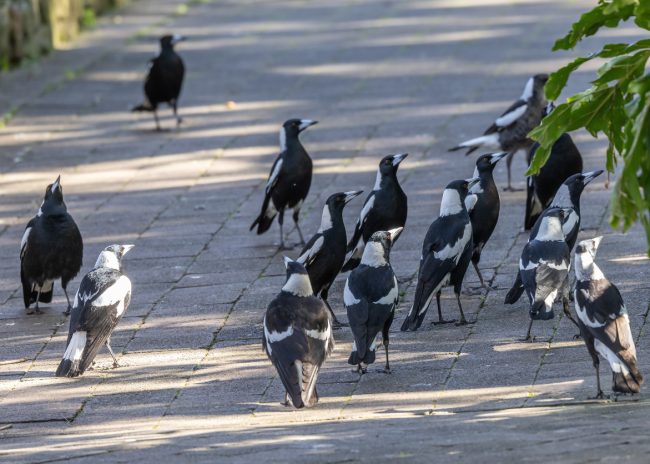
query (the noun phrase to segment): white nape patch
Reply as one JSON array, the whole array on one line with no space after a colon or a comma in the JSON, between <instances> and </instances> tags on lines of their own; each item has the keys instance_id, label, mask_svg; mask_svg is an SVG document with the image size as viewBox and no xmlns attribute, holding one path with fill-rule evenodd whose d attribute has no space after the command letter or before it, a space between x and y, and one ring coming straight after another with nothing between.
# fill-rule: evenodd
<instances>
[{"instance_id":1,"label":"white nape patch","mask_svg":"<svg viewBox=\"0 0 650 464\"><path fill-rule=\"evenodd\" d=\"M122 274L115 283L98 295L96 299L92 302L92 306L97 307L111 306L117 304L116 312L118 317L125 311L125 298L127 294L131 292L131 282L129 278L123 275Z\"/></svg>"},{"instance_id":2,"label":"white nape patch","mask_svg":"<svg viewBox=\"0 0 650 464\"><path fill-rule=\"evenodd\" d=\"M532 76L527 82L525 86L524 90L521 96L521 100L528 101L528 99L532 97L534 88L534 79Z\"/></svg>"},{"instance_id":3,"label":"white nape patch","mask_svg":"<svg viewBox=\"0 0 650 464\"><path fill-rule=\"evenodd\" d=\"M309 278L308 274L300 274L296 273L291 275L285 284L281 289L296 296L303 297L312 296L313 292Z\"/></svg>"},{"instance_id":4,"label":"white nape patch","mask_svg":"<svg viewBox=\"0 0 650 464\"><path fill-rule=\"evenodd\" d=\"M373 207L375 201L375 197L376 196L372 195L363 207L359 217L359 224L363 224L368 214Z\"/></svg>"},{"instance_id":5,"label":"white nape patch","mask_svg":"<svg viewBox=\"0 0 650 464\"><path fill-rule=\"evenodd\" d=\"M268 193L270 189L275 183L276 182L282 166L283 164L283 159L279 158L275 164L267 182L266 187L266 192Z\"/></svg>"},{"instance_id":6,"label":"white nape patch","mask_svg":"<svg viewBox=\"0 0 650 464\"><path fill-rule=\"evenodd\" d=\"M361 263L370 267L375 267L375 268L387 265L387 262L384 256L384 249L381 243L372 241L369 241L365 246L361 260Z\"/></svg>"},{"instance_id":7,"label":"white nape patch","mask_svg":"<svg viewBox=\"0 0 650 464\"><path fill-rule=\"evenodd\" d=\"M94 269L104 267L109 268L117 270L120 270L120 262L115 253L111 251L104 250L99 255L94 267Z\"/></svg>"},{"instance_id":8,"label":"white nape patch","mask_svg":"<svg viewBox=\"0 0 650 464\"><path fill-rule=\"evenodd\" d=\"M551 311L552 311L552 307L558 293L558 289L554 290L544 299L545 311L547 313Z\"/></svg>"},{"instance_id":9,"label":"white nape patch","mask_svg":"<svg viewBox=\"0 0 650 464\"><path fill-rule=\"evenodd\" d=\"M542 218L538 233L534 240L541 241L564 241L565 237L563 231L559 218L546 216Z\"/></svg>"},{"instance_id":10,"label":"white nape patch","mask_svg":"<svg viewBox=\"0 0 650 464\"><path fill-rule=\"evenodd\" d=\"M331 328L329 324L330 323L328 323L324 331L319 331L315 329L308 330L304 330L304 333L308 336L312 338L324 341L330 340L329 339L331 335Z\"/></svg>"},{"instance_id":11,"label":"white nape patch","mask_svg":"<svg viewBox=\"0 0 650 464\"><path fill-rule=\"evenodd\" d=\"M33 228L29 227L24 231L24 233L21 240L20 250L20 254L21 258L22 258L25 252L27 243L30 233L32 229Z\"/></svg>"},{"instance_id":12,"label":"white nape patch","mask_svg":"<svg viewBox=\"0 0 650 464\"><path fill-rule=\"evenodd\" d=\"M495 124L500 127L506 127L512 124L518 119L525 113L527 109L527 105L523 105L500 117L495 120Z\"/></svg>"},{"instance_id":13,"label":"white nape patch","mask_svg":"<svg viewBox=\"0 0 650 464\"><path fill-rule=\"evenodd\" d=\"M578 302L577 294L578 290L575 290L576 294L574 298L575 306L576 313L581 322L587 326L593 328L600 328L605 326L605 323L600 323L595 320L592 321L587 314L586 309L581 307Z\"/></svg>"},{"instance_id":14,"label":"white nape patch","mask_svg":"<svg viewBox=\"0 0 650 464\"><path fill-rule=\"evenodd\" d=\"M376 174L376 178L375 183L373 187L373 191L377 191L381 189L381 184L382 176L380 170L378 169Z\"/></svg>"},{"instance_id":15,"label":"white nape patch","mask_svg":"<svg viewBox=\"0 0 650 464\"><path fill-rule=\"evenodd\" d=\"M594 261L593 257L589 252L581 253L576 252L574 258L576 278L580 281L600 280L605 278L603 273Z\"/></svg>"},{"instance_id":16,"label":"white nape patch","mask_svg":"<svg viewBox=\"0 0 650 464\"><path fill-rule=\"evenodd\" d=\"M304 265L306 264L310 264L311 262L316 256L322 248L324 241L324 237L320 236L314 243L312 247L306 251L296 261Z\"/></svg>"},{"instance_id":17,"label":"white nape patch","mask_svg":"<svg viewBox=\"0 0 650 464\"><path fill-rule=\"evenodd\" d=\"M399 290L398 285L396 280L394 278L394 285L389 292L389 293L373 303L376 304L380 304L385 305L390 304L394 304L397 299L399 294Z\"/></svg>"},{"instance_id":18,"label":"white nape patch","mask_svg":"<svg viewBox=\"0 0 650 464\"><path fill-rule=\"evenodd\" d=\"M485 147L489 148L500 149L499 138L499 133L494 133L492 134L482 136L462 142L459 146L468 148L473 147Z\"/></svg>"},{"instance_id":19,"label":"white nape patch","mask_svg":"<svg viewBox=\"0 0 650 464\"><path fill-rule=\"evenodd\" d=\"M597 352L607 360L610 366L611 370L615 373L620 373L626 376L629 374L629 369L614 352L599 340L595 338L594 342L594 346ZM632 339L630 336L630 342Z\"/></svg>"},{"instance_id":20,"label":"white nape patch","mask_svg":"<svg viewBox=\"0 0 650 464\"><path fill-rule=\"evenodd\" d=\"M463 250L471 238L472 230L471 223L467 223L464 228L462 236L454 243L449 243L442 249L438 251L434 251L434 257L440 260L453 259L455 263L458 263Z\"/></svg>"},{"instance_id":21,"label":"white nape patch","mask_svg":"<svg viewBox=\"0 0 650 464\"><path fill-rule=\"evenodd\" d=\"M467 211L470 212L473 210L478 200L478 198L477 194L482 193L482 189L480 192L473 193L470 195L466 196L464 204Z\"/></svg>"},{"instance_id":22,"label":"white nape patch","mask_svg":"<svg viewBox=\"0 0 650 464\"><path fill-rule=\"evenodd\" d=\"M287 146L286 145L286 132L284 127L281 127L279 133L279 141L280 151L281 153L285 151L286 151Z\"/></svg>"},{"instance_id":23,"label":"white nape patch","mask_svg":"<svg viewBox=\"0 0 650 464\"><path fill-rule=\"evenodd\" d=\"M77 361L82 359L83 353L86 345L87 333L84 331L76 331L72 336L64 354L62 358L73 361Z\"/></svg>"},{"instance_id":24,"label":"white nape patch","mask_svg":"<svg viewBox=\"0 0 650 464\"><path fill-rule=\"evenodd\" d=\"M462 207L459 194L456 190L452 189L445 189L442 196L440 208L440 216L446 216L450 215L457 214L462 211Z\"/></svg>"},{"instance_id":25,"label":"white nape patch","mask_svg":"<svg viewBox=\"0 0 650 464\"><path fill-rule=\"evenodd\" d=\"M570 193L567 185L563 183L559 188L554 197L552 201L550 206L552 207L569 208L573 208L573 202L572 204Z\"/></svg>"},{"instance_id":26,"label":"white nape patch","mask_svg":"<svg viewBox=\"0 0 650 464\"><path fill-rule=\"evenodd\" d=\"M349 288L348 280L346 280L346 283L344 289L344 303L346 307L348 307L359 303L361 300L356 298Z\"/></svg>"},{"instance_id":27,"label":"white nape patch","mask_svg":"<svg viewBox=\"0 0 650 464\"><path fill-rule=\"evenodd\" d=\"M321 233L332 228L333 224L331 216L328 205L325 205L323 209L321 220L320 228L318 230L319 233Z\"/></svg>"}]
</instances>

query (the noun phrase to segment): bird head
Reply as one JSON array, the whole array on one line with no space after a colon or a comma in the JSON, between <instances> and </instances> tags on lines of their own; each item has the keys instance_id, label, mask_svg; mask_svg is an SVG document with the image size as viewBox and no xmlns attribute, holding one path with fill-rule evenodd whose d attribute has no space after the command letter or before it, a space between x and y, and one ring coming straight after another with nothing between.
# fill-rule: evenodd
<instances>
[{"instance_id":1,"label":"bird head","mask_svg":"<svg viewBox=\"0 0 650 464\"><path fill-rule=\"evenodd\" d=\"M308 273L304 266L299 262L285 256L284 258L284 262L286 270L286 280L282 290L297 296L305 297L314 295Z\"/></svg>"},{"instance_id":2,"label":"bird head","mask_svg":"<svg viewBox=\"0 0 650 464\"><path fill-rule=\"evenodd\" d=\"M576 275L579 280L584 280L590 276L597 267L594 263L598 248L603 237L602 235L597 237L583 240L578 243L575 250L575 257L574 262Z\"/></svg>"},{"instance_id":3,"label":"bird head","mask_svg":"<svg viewBox=\"0 0 650 464\"><path fill-rule=\"evenodd\" d=\"M95 265L95 268L105 267L120 270L122 269L122 259L126 253L127 253L136 245L128 244L122 245L118 244L115 244L105 247L100 254Z\"/></svg>"},{"instance_id":4,"label":"bird head","mask_svg":"<svg viewBox=\"0 0 650 464\"><path fill-rule=\"evenodd\" d=\"M482 172L492 172L497 163L509 154L506 152L499 152L497 153L483 155L478 158L476 162L476 167L479 173Z\"/></svg>"},{"instance_id":5,"label":"bird head","mask_svg":"<svg viewBox=\"0 0 650 464\"><path fill-rule=\"evenodd\" d=\"M300 133L309 127L316 125L318 121L307 119L288 119L283 125L284 132L287 137L296 137Z\"/></svg>"},{"instance_id":6,"label":"bird head","mask_svg":"<svg viewBox=\"0 0 650 464\"><path fill-rule=\"evenodd\" d=\"M398 238L404 227L400 227L386 231L378 231L373 233L366 244L364 250L360 263L372 267L379 267L387 265L389 262L390 251L394 242Z\"/></svg>"},{"instance_id":7,"label":"bird head","mask_svg":"<svg viewBox=\"0 0 650 464\"><path fill-rule=\"evenodd\" d=\"M186 40L186 37L178 34L170 34L160 37L160 44L162 49L172 49L178 43L182 41Z\"/></svg>"},{"instance_id":8,"label":"bird head","mask_svg":"<svg viewBox=\"0 0 650 464\"><path fill-rule=\"evenodd\" d=\"M401 162L409 155L406 153L401 154L397 154L385 156L379 163L379 171L382 176L395 175Z\"/></svg>"},{"instance_id":9,"label":"bird head","mask_svg":"<svg viewBox=\"0 0 650 464\"><path fill-rule=\"evenodd\" d=\"M580 197L586 185L587 185L593 180L604 172L603 170L597 170L588 172L574 174L565 180L564 185L568 190L572 204L578 205Z\"/></svg>"},{"instance_id":10,"label":"bird head","mask_svg":"<svg viewBox=\"0 0 650 464\"><path fill-rule=\"evenodd\" d=\"M42 204L40 210L42 214L51 215L61 214L67 211L67 209L63 199L63 191L59 175L54 182L46 187Z\"/></svg>"},{"instance_id":11,"label":"bird head","mask_svg":"<svg viewBox=\"0 0 650 464\"><path fill-rule=\"evenodd\" d=\"M342 211L346 204L364 192L360 190L358 191L339 192L331 195L328 199L326 203L328 206L330 211Z\"/></svg>"}]
</instances>

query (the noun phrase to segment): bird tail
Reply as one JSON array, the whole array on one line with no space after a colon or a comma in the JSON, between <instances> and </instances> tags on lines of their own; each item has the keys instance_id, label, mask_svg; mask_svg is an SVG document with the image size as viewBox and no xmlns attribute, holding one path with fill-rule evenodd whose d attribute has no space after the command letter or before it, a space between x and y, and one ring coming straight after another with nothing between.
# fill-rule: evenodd
<instances>
[{"instance_id":1,"label":"bird tail","mask_svg":"<svg viewBox=\"0 0 650 464\"><path fill-rule=\"evenodd\" d=\"M496 133L485 135L468 140L456 146L449 149L448 151L455 151L464 149L468 149L466 155L470 154L476 150L481 147L499 149L500 147L498 138L500 134Z\"/></svg>"},{"instance_id":2,"label":"bird tail","mask_svg":"<svg viewBox=\"0 0 650 464\"><path fill-rule=\"evenodd\" d=\"M435 288L428 282L424 282L420 277L418 279L415 296L413 304L409 312L400 329L402 331L416 331L421 325L427 312L432 298L439 288Z\"/></svg>"},{"instance_id":3,"label":"bird tail","mask_svg":"<svg viewBox=\"0 0 650 464\"><path fill-rule=\"evenodd\" d=\"M525 230L530 230L534 225L544 208L535 194L533 182L531 176L528 179L526 205L524 225Z\"/></svg>"},{"instance_id":4,"label":"bird tail","mask_svg":"<svg viewBox=\"0 0 650 464\"><path fill-rule=\"evenodd\" d=\"M302 400L305 406L310 407L314 406L318 401L319 398L316 389L316 383L320 366L310 363L302 363L303 381L303 389Z\"/></svg>"},{"instance_id":5,"label":"bird tail","mask_svg":"<svg viewBox=\"0 0 650 464\"><path fill-rule=\"evenodd\" d=\"M251 232L257 225L257 234L259 235L265 232L270 228L277 213L277 211L271 201L271 196L268 194L266 194L262 205L261 211L259 215L251 225L249 229Z\"/></svg>"},{"instance_id":6,"label":"bird tail","mask_svg":"<svg viewBox=\"0 0 650 464\"><path fill-rule=\"evenodd\" d=\"M23 293L23 297L25 308L28 308L29 306L37 301L44 303L51 303L53 295L53 281L46 281L41 288L36 285L32 285L25 276L23 271L21 268L21 280ZM40 290L40 297L39 294L39 288Z\"/></svg>"},{"instance_id":7,"label":"bird tail","mask_svg":"<svg viewBox=\"0 0 650 464\"><path fill-rule=\"evenodd\" d=\"M631 368L626 372L613 372L613 382L612 391L620 393L639 393L642 384L644 380L642 375L635 364L627 367Z\"/></svg>"},{"instance_id":8,"label":"bird tail","mask_svg":"<svg viewBox=\"0 0 650 464\"><path fill-rule=\"evenodd\" d=\"M136 106L131 109L131 112L150 112L154 111L155 108L147 101L143 102L143 103Z\"/></svg>"},{"instance_id":9,"label":"bird tail","mask_svg":"<svg viewBox=\"0 0 650 464\"><path fill-rule=\"evenodd\" d=\"M62 360L57 369L55 375L58 377L75 377L82 374L81 363L84 357L84 352L86 348L87 336L87 332L83 331L77 331L72 336L68 344Z\"/></svg>"},{"instance_id":10,"label":"bird tail","mask_svg":"<svg viewBox=\"0 0 650 464\"><path fill-rule=\"evenodd\" d=\"M504 300L504 304L509 304L511 305L517 302L520 298L524 291L524 286L521 277L520 273L518 271L516 279L511 288L508 292Z\"/></svg>"},{"instance_id":11,"label":"bird tail","mask_svg":"<svg viewBox=\"0 0 650 464\"><path fill-rule=\"evenodd\" d=\"M360 264L363 251L365 245L363 241L359 238L358 242L354 246L351 250L352 252L343 266L340 272L345 272L350 271L356 268Z\"/></svg>"}]
</instances>

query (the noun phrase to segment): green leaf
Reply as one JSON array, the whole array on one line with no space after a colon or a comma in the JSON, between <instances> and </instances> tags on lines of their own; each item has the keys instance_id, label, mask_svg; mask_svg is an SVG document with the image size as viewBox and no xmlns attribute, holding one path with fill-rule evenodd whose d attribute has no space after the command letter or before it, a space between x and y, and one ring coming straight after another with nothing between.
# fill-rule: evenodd
<instances>
[{"instance_id":1,"label":"green leaf","mask_svg":"<svg viewBox=\"0 0 650 464\"><path fill-rule=\"evenodd\" d=\"M620 22L628 19L634 12L635 2L619 1L615 1L610 3L601 3L589 12L583 14L578 21L573 24L570 32L564 37L556 41L553 47L553 51L562 49L567 50L572 49L581 40L585 37L593 35L602 27L616 27Z\"/></svg>"},{"instance_id":2,"label":"green leaf","mask_svg":"<svg viewBox=\"0 0 650 464\"><path fill-rule=\"evenodd\" d=\"M598 78L592 82L595 85L600 85L608 83L615 80L625 83L629 80L642 75L647 61L650 56L650 50L644 50L630 55L625 55L614 58L600 67L597 72Z\"/></svg>"},{"instance_id":3,"label":"green leaf","mask_svg":"<svg viewBox=\"0 0 650 464\"><path fill-rule=\"evenodd\" d=\"M577 68L597 55L592 55L588 57L581 57L577 58L568 64L551 74L545 86L545 95L548 100L554 100L558 98L561 92L566 85L569 77Z\"/></svg>"}]
</instances>

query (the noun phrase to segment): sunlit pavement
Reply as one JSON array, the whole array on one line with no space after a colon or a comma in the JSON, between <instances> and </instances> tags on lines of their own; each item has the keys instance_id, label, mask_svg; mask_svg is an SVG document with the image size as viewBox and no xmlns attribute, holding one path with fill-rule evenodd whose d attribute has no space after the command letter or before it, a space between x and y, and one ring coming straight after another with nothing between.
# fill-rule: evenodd
<instances>
[{"instance_id":1,"label":"sunlit pavement","mask_svg":"<svg viewBox=\"0 0 650 464\"><path fill-rule=\"evenodd\" d=\"M551 54L551 45L592 2L476 0L240 1L189 2L142 0L36 66L0 76L0 112L14 117L0 133L0 334L0 460L13 463L91 460L95 462L339 462L404 460L408 462L593 462L615 458L645 460L650 407L645 389L637 398L595 403L587 399L595 393L595 377L587 351L566 319L534 324L537 343L520 343L529 318L523 298L515 307L502 305L527 236L523 234L524 192L503 193L500 223L482 256L481 269L498 288L462 301L475 326L432 326L434 307L419 332L404 334L397 330L411 303L422 237L438 211L441 190L449 180L471 176L475 157L445 151L458 142L478 134L519 95L529 75L552 71L574 55L598 50L604 42L629 40L630 29L614 30L581 46L574 54ZM370 371L360 379L346 363L352 340L348 329L336 331L337 349L319 379L320 404L312 410L294 411L281 406L282 386L261 348L262 312L284 280L277 225L261 237L247 231L260 206L267 174L277 152L278 128L290 116L320 120L301 137L315 163L314 182L301 218L305 233L317 230L323 202L334 191L372 188L378 159L388 153L409 152L398 175L409 197L409 222L391 257L403 294L391 337L392 376ZM24 226L39 206L44 188L61 173L68 209L78 222L86 246L82 274L90 269L99 251L109 243L136 243L124 263L134 286L132 306L112 337L122 367L112 370L109 354L101 352L94 370L73 381L52 376L65 347L68 320L63 314L65 298L57 285L54 301L41 316L25 316L20 292L18 249ZM597 259L607 276L619 286L628 308L642 371L650 375L650 341L644 329L650 291L644 236L638 227L625 236L607 226L608 179L598 178L583 195L583 236L606 235ZM141 100L141 82L160 35L170 30L190 37L177 48L189 69L181 102L183 128L156 134L151 116L127 111ZM603 167L605 144L579 132L575 137L589 170ZM339 318L345 319L340 276L329 295ZM569 91L583 90L594 70L592 65L570 82ZM443 311L448 318L458 314L450 288L444 292ZM363 200L351 202L345 214L349 233ZM513 172L523 188L524 156L517 156ZM505 165L496 167L497 183L505 184ZM170 113L164 110L163 126L174 128ZM604 386L610 390L610 374L602 364ZM473 270L468 270L467 285L478 284Z\"/></svg>"}]
</instances>

